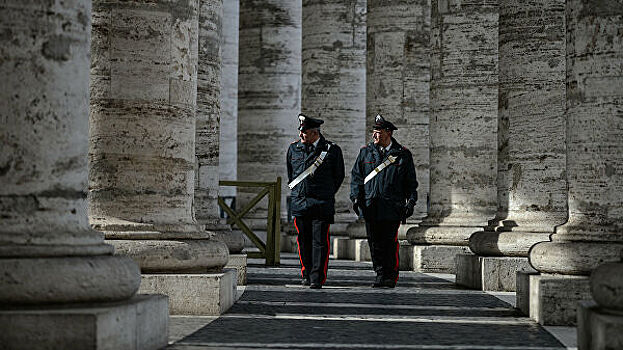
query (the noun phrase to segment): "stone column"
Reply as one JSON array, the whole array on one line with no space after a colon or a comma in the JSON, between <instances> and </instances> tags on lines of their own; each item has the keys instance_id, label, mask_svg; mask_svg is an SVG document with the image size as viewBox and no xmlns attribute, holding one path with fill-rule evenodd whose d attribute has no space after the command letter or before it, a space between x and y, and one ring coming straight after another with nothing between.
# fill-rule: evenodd
<instances>
[{"instance_id":1,"label":"stone column","mask_svg":"<svg viewBox=\"0 0 623 350\"><path fill-rule=\"evenodd\" d=\"M127 254L139 263L143 276L141 291L163 293L170 296L170 312L176 314L218 314L231 306L235 283L233 271L221 272L228 259L227 246L210 238L210 234L194 218L195 125L196 121L199 1L159 1L147 3L143 1L112 2L95 0L93 11L90 134L90 214L93 227L105 233L108 240L122 254Z\"/></svg>"},{"instance_id":2,"label":"stone column","mask_svg":"<svg viewBox=\"0 0 623 350\"><path fill-rule=\"evenodd\" d=\"M326 138L337 143L341 147L344 157L346 177L343 184L336 195L336 222L330 227L333 234L345 234L347 224L356 220L356 216L350 208L350 172L359 150L365 143L365 92L366 73L365 69L366 53L366 0L304 0L302 11L302 66L301 109L304 114L325 120L320 130Z\"/></svg>"},{"instance_id":3,"label":"stone column","mask_svg":"<svg viewBox=\"0 0 623 350\"><path fill-rule=\"evenodd\" d=\"M239 0L228 0L223 2L223 7L221 51L222 62L221 91L220 97L221 107L219 130L220 134L219 145L219 178L222 180L237 180L237 150L238 96L238 79L239 27L240 7ZM221 187L220 194L226 196L236 196L236 189L233 187Z\"/></svg>"},{"instance_id":4,"label":"stone column","mask_svg":"<svg viewBox=\"0 0 623 350\"><path fill-rule=\"evenodd\" d=\"M598 350L617 349L623 347L623 262L602 264L593 272L590 278L590 289L594 300L581 302L578 311L578 350Z\"/></svg>"},{"instance_id":5,"label":"stone column","mask_svg":"<svg viewBox=\"0 0 623 350\"><path fill-rule=\"evenodd\" d=\"M108 347L130 349L156 349L167 345L167 300L165 296L134 296L139 287L140 277L138 266L130 258L112 255L113 247L104 243L102 235L89 227L86 208L87 188L89 41L91 3L86 0L63 2L29 2L10 0L0 4L0 78L4 85L0 92L0 121L0 215L2 222L0 229L0 345L11 349L54 348L71 348L92 349L110 334L117 334L114 338L106 338ZM105 321L116 317L116 322Z\"/></svg>"},{"instance_id":6,"label":"stone column","mask_svg":"<svg viewBox=\"0 0 623 350\"><path fill-rule=\"evenodd\" d=\"M551 242L538 243L530 250L530 263L542 274L529 277L530 315L540 323L556 325L576 324L577 301L590 298L588 275L602 263L619 261L623 247L623 121L620 114L623 103L623 74L620 68L623 57L623 45L620 29L623 24L623 9L602 1L572 0L566 2L566 57L567 153L567 166L569 219L564 225L557 228Z\"/></svg>"},{"instance_id":7,"label":"stone column","mask_svg":"<svg viewBox=\"0 0 623 350\"><path fill-rule=\"evenodd\" d=\"M301 54L301 2L289 0L240 0L240 6L238 130L238 180L247 181L275 181L278 176L282 176L282 217L285 217L287 208L286 195L290 191L287 187L286 152L290 143L298 138L298 121L297 116L300 111ZM237 201L239 207L245 204L254 195L242 188L238 193Z\"/></svg>"},{"instance_id":8,"label":"stone column","mask_svg":"<svg viewBox=\"0 0 623 350\"><path fill-rule=\"evenodd\" d=\"M414 245L414 268L419 271L455 272L454 258L458 254L468 252L467 246L470 235L486 226L488 220L494 217L496 209L498 70L498 1L460 3L443 0L433 0L431 4L431 40L430 151L430 211L419 227L410 228L407 234L409 242Z\"/></svg>"},{"instance_id":9,"label":"stone column","mask_svg":"<svg viewBox=\"0 0 623 350\"><path fill-rule=\"evenodd\" d=\"M394 135L398 142L412 151L417 176L419 197L413 216L404 224L400 226L399 235L401 242L401 269L412 270L412 248L404 242L407 230L427 215L427 199L429 191L429 128L430 50L430 0L403 0L390 2L377 0L368 0L367 28L368 48L367 54L366 135L369 141L375 116L381 114L394 123L398 128Z\"/></svg>"},{"instance_id":10,"label":"stone column","mask_svg":"<svg viewBox=\"0 0 623 350\"><path fill-rule=\"evenodd\" d=\"M222 72L223 12L223 0L200 0L199 17L199 43L197 83L197 108L195 158L195 195L194 202L197 222L202 225L218 240L223 242L228 246L230 255L227 267L237 268L240 285L246 280L246 254L241 254L244 244L244 239L240 231L232 231L230 226L221 219L218 203L219 189L219 154Z\"/></svg>"},{"instance_id":11,"label":"stone column","mask_svg":"<svg viewBox=\"0 0 623 350\"><path fill-rule=\"evenodd\" d=\"M498 209L496 217L484 231L474 233L470 238L470 248L476 255L462 255L457 260L457 283L472 288L487 290L516 291L516 271L534 271L530 266L527 258L530 247L541 241L548 241L556 226L565 222L567 214L565 92L565 0L516 1L500 0L499 53L498 160Z\"/></svg>"}]
</instances>

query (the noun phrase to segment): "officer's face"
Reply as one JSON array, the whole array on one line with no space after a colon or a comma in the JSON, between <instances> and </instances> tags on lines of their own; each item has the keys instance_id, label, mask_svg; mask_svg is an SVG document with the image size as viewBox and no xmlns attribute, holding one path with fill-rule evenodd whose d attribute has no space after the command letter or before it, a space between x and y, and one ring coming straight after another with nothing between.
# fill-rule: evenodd
<instances>
[{"instance_id":1,"label":"officer's face","mask_svg":"<svg viewBox=\"0 0 623 350\"><path fill-rule=\"evenodd\" d=\"M319 135L318 136L318 131L315 129L308 129L304 131L299 131L299 136L301 140L302 143L307 144L311 144L316 141Z\"/></svg>"},{"instance_id":2,"label":"officer's face","mask_svg":"<svg viewBox=\"0 0 623 350\"><path fill-rule=\"evenodd\" d=\"M372 137L374 141L375 144L381 144L379 145L384 146L388 145L391 139L391 132L387 130L383 129L384 130L373 130Z\"/></svg>"}]
</instances>

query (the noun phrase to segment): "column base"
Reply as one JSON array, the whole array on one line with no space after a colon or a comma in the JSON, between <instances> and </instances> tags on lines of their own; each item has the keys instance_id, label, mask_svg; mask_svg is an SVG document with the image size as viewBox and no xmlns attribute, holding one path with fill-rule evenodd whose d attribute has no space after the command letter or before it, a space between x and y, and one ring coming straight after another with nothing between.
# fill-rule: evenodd
<instances>
[{"instance_id":1,"label":"column base","mask_svg":"<svg viewBox=\"0 0 623 350\"><path fill-rule=\"evenodd\" d=\"M367 262L371 261L371 256L369 244L367 239L356 239L355 241L354 239L355 255L354 260L358 262Z\"/></svg>"},{"instance_id":2,"label":"column base","mask_svg":"<svg viewBox=\"0 0 623 350\"><path fill-rule=\"evenodd\" d=\"M336 259L345 260L355 260L355 240L347 237L334 237L332 241L332 248L333 254Z\"/></svg>"},{"instance_id":3,"label":"column base","mask_svg":"<svg viewBox=\"0 0 623 350\"><path fill-rule=\"evenodd\" d=\"M517 279L517 308L542 325L553 326L575 326L577 322L577 314L578 304L580 301L593 299L590 292L589 276L553 275L534 274L519 272Z\"/></svg>"},{"instance_id":4,"label":"column base","mask_svg":"<svg viewBox=\"0 0 623 350\"><path fill-rule=\"evenodd\" d=\"M280 252L293 253L297 253L298 251L297 237L296 235L292 236L284 233L282 233L280 237Z\"/></svg>"},{"instance_id":5,"label":"column base","mask_svg":"<svg viewBox=\"0 0 623 350\"><path fill-rule=\"evenodd\" d=\"M362 220L360 221L353 222L349 224L348 225L346 230L349 237L355 239L362 239L367 238L366 228L365 223L366 222Z\"/></svg>"},{"instance_id":6,"label":"column base","mask_svg":"<svg viewBox=\"0 0 623 350\"><path fill-rule=\"evenodd\" d=\"M168 342L168 316L167 297L162 295L137 295L128 300L112 303L76 304L72 305L64 304L23 308L15 308L0 310L0 342L2 348L13 349L120 349L147 350L164 348Z\"/></svg>"},{"instance_id":7,"label":"column base","mask_svg":"<svg viewBox=\"0 0 623 350\"><path fill-rule=\"evenodd\" d=\"M486 291L501 291L512 292L516 291L516 279L517 272L538 272L531 267L527 257L488 257L473 255L458 255L456 259L456 284L464 287Z\"/></svg>"},{"instance_id":8,"label":"column base","mask_svg":"<svg viewBox=\"0 0 623 350\"><path fill-rule=\"evenodd\" d=\"M454 274L456 270L456 255L470 254L469 248L465 246L426 245L401 245L399 254L400 256L399 266L400 270L421 272L428 273L450 273Z\"/></svg>"},{"instance_id":9,"label":"column base","mask_svg":"<svg viewBox=\"0 0 623 350\"><path fill-rule=\"evenodd\" d=\"M247 253L240 253L238 254L230 254L229 259L227 265L223 268L228 269L235 269L237 272L237 285L239 286L247 284Z\"/></svg>"},{"instance_id":10,"label":"column base","mask_svg":"<svg viewBox=\"0 0 623 350\"><path fill-rule=\"evenodd\" d=\"M623 313L613 313L607 312L601 308L593 301L582 301L578 308L578 315L577 319L578 325L578 350L598 350L619 349L623 349Z\"/></svg>"},{"instance_id":11,"label":"column base","mask_svg":"<svg viewBox=\"0 0 623 350\"><path fill-rule=\"evenodd\" d=\"M169 297L169 311L171 315L193 315L214 316L221 315L231 307L235 301L236 293L237 272L231 268L220 273L198 274L143 274L139 293L164 294Z\"/></svg>"}]
</instances>

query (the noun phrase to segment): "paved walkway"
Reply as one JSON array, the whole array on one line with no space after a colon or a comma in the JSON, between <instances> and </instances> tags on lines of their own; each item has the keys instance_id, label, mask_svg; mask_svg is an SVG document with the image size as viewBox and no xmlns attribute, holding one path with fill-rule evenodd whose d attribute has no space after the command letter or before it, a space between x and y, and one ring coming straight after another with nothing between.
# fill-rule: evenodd
<instances>
[{"instance_id":1,"label":"paved walkway","mask_svg":"<svg viewBox=\"0 0 623 350\"><path fill-rule=\"evenodd\" d=\"M542 327L517 313L511 305L487 293L459 289L451 282L452 275L442 275L402 272L396 289L370 289L373 278L371 263L331 260L329 275L325 287L320 290L311 290L299 284L298 258L292 254L283 254L281 268L266 268L257 260L250 261L247 287L239 301L224 315L218 318L184 317L171 317L171 349L426 349L496 349L513 350L566 349L563 345Z\"/></svg>"}]
</instances>

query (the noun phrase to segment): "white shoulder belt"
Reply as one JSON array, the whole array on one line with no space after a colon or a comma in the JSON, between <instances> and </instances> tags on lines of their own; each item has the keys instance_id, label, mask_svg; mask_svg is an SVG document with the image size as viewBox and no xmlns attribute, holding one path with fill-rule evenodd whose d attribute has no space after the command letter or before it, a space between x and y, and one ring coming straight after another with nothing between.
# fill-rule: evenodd
<instances>
[{"instance_id":1,"label":"white shoulder belt","mask_svg":"<svg viewBox=\"0 0 623 350\"><path fill-rule=\"evenodd\" d=\"M291 190L298 184L304 180L307 176L312 175L323 162L331 146L329 143L326 150L321 152L321 153L315 160L311 166L309 167L293 180L288 186Z\"/></svg>"},{"instance_id":2,"label":"white shoulder belt","mask_svg":"<svg viewBox=\"0 0 623 350\"><path fill-rule=\"evenodd\" d=\"M381 164L375 168L368 174L364 180L364 184L368 182L372 179L380 172L388 166L396 161L397 158L391 155L389 155L387 159Z\"/></svg>"}]
</instances>

